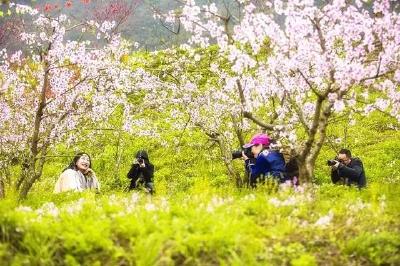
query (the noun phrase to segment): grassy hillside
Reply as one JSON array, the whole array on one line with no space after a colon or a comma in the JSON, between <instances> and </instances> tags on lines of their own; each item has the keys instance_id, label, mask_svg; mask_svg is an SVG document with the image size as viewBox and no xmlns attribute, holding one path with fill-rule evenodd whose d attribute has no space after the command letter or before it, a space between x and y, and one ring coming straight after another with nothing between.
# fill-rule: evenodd
<instances>
[{"instance_id":1,"label":"grassy hillside","mask_svg":"<svg viewBox=\"0 0 400 266\"><path fill-rule=\"evenodd\" d=\"M255 191L235 191L213 187L210 183L202 181L185 192L171 197L158 195L152 198L140 193L123 194L119 193L97 195L91 194L35 195L19 206L9 200L0 203L0 260L3 265L213 265L388 265L399 265L400 232L398 196L400 185L372 185L362 192L344 187L325 185L296 192L282 189L279 193L269 193L266 188Z\"/></svg>"}]
</instances>

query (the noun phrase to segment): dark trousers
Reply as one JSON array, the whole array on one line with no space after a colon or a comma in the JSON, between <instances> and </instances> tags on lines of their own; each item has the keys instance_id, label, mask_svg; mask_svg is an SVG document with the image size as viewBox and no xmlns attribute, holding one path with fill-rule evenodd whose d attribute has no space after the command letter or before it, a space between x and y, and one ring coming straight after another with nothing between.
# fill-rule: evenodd
<instances>
[{"instance_id":1,"label":"dark trousers","mask_svg":"<svg viewBox=\"0 0 400 266\"><path fill-rule=\"evenodd\" d=\"M154 183L152 181L148 182L146 182L143 178L140 178L136 179L132 179L131 182L129 189L129 190L133 190L142 187L140 186L144 186L144 187L149 193L153 194L154 192Z\"/></svg>"}]
</instances>

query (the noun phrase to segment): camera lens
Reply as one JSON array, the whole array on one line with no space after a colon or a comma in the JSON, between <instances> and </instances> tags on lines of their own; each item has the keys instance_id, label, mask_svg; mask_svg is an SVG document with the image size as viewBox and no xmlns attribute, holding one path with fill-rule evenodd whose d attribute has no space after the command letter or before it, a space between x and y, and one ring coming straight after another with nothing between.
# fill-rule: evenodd
<instances>
[{"instance_id":1,"label":"camera lens","mask_svg":"<svg viewBox=\"0 0 400 266\"><path fill-rule=\"evenodd\" d=\"M332 166L336 164L336 161L334 160L328 160L327 163L328 166Z\"/></svg>"}]
</instances>

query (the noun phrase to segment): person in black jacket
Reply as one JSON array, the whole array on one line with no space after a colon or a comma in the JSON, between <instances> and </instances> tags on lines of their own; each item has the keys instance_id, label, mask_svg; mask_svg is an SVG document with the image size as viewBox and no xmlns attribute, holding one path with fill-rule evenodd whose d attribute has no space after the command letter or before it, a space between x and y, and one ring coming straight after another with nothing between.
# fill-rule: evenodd
<instances>
[{"instance_id":1,"label":"person in black jacket","mask_svg":"<svg viewBox=\"0 0 400 266\"><path fill-rule=\"evenodd\" d=\"M141 150L136 153L134 164L133 163L131 168L127 175L127 176L131 181L129 188L130 191L138 187L139 184L142 183L147 191L152 194L154 193L154 185L153 181L154 171L154 165L150 163L148 155L146 151Z\"/></svg>"},{"instance_id":2,"label":"person in black jacket","mask_svg":"<svg viewBox=\"0 0 400 266\"><path fill-rule=\"evenodd\" d=\"M350 150L346 149L341 149L338 154L337 158L334 160L335 164L331 166L331 178L333 183L343 183L349 185L356 185L361 188L366 186L366 178L364 169L362 161L358 158L352 158Z\"/></svg>"}]
</instances>

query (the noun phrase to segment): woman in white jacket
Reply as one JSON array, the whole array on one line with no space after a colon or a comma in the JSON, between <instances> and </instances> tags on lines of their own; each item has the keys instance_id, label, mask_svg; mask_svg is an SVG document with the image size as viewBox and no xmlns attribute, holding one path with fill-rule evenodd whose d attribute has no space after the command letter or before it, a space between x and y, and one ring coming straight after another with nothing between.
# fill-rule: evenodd
<instances>
[{"instance_id":1,"label":"woman in white jacket","mask_svg":"<svg viewBox=\"0 0 400 266\"><path fill-rule=\"evenodd\" d=\"M100 185L96 176L94 172L91 168L91 160L89 156L85 153L78 153L74 158L70 165L64 170L57 181L55 185L54 192L57 193L68 191L74 191L79 192L83 191L87 189L92 189L98 192L100 191Z\"/></svg>"}]
</instances>

